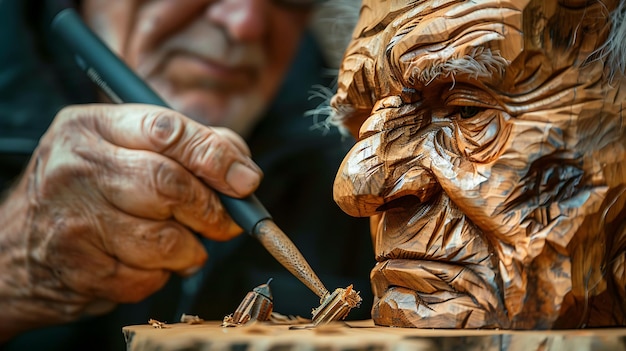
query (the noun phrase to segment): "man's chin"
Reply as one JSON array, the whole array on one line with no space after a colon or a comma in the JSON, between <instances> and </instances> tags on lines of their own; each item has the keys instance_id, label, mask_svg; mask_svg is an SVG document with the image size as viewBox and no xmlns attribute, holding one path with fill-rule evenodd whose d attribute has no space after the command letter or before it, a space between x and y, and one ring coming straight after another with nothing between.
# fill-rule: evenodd
<instances>
[{"instance_id":1,"label":"man's chin","mask_svg":"<svg viewBox=\"0 0 626 351\"><path fill-rule=\"evenodd\" d=\"M446 292L440 292L424 296L410 289L401 287L391 287L375 303L372 310L372 317L376 325L398 327L425 328L454 329L467 328L496 328L500 326L489 313L476 303L468 296L463 294ZM431 300L426 303L425 298Z\"/></svg>"}]
</instances>

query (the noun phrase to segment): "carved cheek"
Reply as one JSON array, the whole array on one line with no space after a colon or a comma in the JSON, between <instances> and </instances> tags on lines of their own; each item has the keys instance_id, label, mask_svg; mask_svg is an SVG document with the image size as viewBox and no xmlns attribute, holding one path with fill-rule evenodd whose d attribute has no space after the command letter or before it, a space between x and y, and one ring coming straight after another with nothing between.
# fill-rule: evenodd
<instances>
[{"instance_id":1,"label":"carved cheek","mask_svg":"<svg viewBox=\"0 0 626 351\"><path fill-rule=\"evenodd\" d=\"M430 143L425 143L424 147L419 150L419 154L429 159L430 163L429 168L440 182L448 183L452 180L459 179L459 174L465 174L467 170L464 163L456 141L454 137L453 128L446 126L441 126L436 132L432 133L432 139Z\"/></svg>"},{"instance_id":2,"label":"carved cheek","mask_svg":"<svg viewBox=\"0 0 626 351\"><path fill-rule=\"evenodd\" d=\"M519 179L511 168L496 166L501 155L510 148L511 136L511 123L507 122L509 116L501 112L487 110L479 116L468 121L460 121L455 124L454 135L443 135L438 138L438 148L449 150L447 158L441 157L432 165L433 172L448 195L472 220L484 230L511 230L502 228L504 220L501 216L496 218L496 207L505 201L509 195L514 181ZM523 150L521 145L518 149Z\"/></svg>"}]
</instances>

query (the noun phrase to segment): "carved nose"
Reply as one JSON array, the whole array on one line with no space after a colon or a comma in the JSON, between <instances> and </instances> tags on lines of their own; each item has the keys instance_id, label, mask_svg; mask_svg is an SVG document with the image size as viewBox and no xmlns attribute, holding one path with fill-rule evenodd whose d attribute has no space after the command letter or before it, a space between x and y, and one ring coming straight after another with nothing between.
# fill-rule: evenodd
<instances>
[{"instance_id":1,"label":"carved nose","mask_svg":"<svg viewBox=\"0 0 626 351\"><path fill-rule=\"evenodd\" d=\"M432 174L423 163L424 159L417 156L419 152L415 155L399 155L382 151L380 139L374 136L358 142L344 159L340 167L334 182L334 200L345 213L357 217L367 217L394 207L400 207L406 205L408 201L412 203L419 202L427 202L432 196L440 191L440 186Z\"/></svg>"}]
</instances>

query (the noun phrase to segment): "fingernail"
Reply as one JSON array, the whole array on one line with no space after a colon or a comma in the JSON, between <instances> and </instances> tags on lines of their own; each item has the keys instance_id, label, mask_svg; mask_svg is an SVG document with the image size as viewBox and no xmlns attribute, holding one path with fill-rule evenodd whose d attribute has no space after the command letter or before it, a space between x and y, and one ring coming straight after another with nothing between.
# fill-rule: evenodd
<instances>
[{"instance_id":1,"label":"fingernail","mask_svg":"<svg viewBox=\"0 0 626 351\"><path fill-rule=\"evenodd\" d=\"M259 173L252 169L238 162L234 162L231 166L226 175L226 181L235 192L240 195L246 195L252 193L256 189L260 182L260 177Z\"/></svg>"},{"instance_id":2,"label":"fingernail","mask_svg":"<svg viewBox=\"0 0 626 351\"><path fill-rule=\"evenodd\" d=\"M263 172L262 170L252 159L248 158L248 163L247 161L246 166L250 167L251 168L257 172L258 174L262 174Z\"/></svg>"}]
</instances>

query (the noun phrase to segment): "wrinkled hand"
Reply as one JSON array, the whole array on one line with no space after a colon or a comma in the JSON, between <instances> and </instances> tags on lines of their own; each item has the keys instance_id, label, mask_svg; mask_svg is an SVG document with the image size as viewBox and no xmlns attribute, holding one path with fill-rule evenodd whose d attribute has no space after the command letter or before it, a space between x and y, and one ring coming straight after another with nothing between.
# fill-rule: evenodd
<instances>
[{"instance_id":1,"label":"wrinkled hand","mask_svg":"<svg viewBox=\"0 0 626 351\"><path fill-rule=\"evenodd\" d=\"M227 240L240 233L240 229L224 211L213 189L234 197L250 195L260 183L261 171L249 157L249 151L243 140L228 130L205 127L171 110L147 105L89 105L66 108L59 113L40 143L19 183L0 207L0 272L0 307L4 313L0 320L0 338L37 326L74 320L102 301L133 302L143 299L163 286L172 272L190 274L202 265L208 256L192 230L214 240Z\"/></svg>"}]
</instances>

